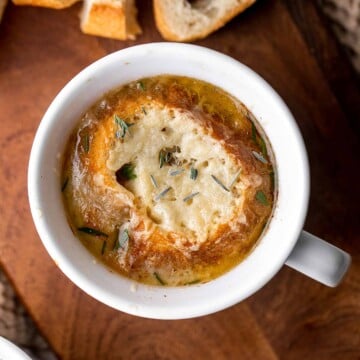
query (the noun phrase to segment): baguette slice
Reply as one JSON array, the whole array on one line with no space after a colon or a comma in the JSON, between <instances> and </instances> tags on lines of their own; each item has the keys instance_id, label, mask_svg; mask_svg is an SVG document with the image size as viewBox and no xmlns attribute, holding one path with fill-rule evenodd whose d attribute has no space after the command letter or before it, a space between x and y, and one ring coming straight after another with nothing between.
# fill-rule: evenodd
<instances>
[{"instance_id":1,"label":"baguette slice","mask_svg":"<svg viewBox=\"0 0 360 360\"><path fill-rule=\"evenodd\" d=\"M1 23L2 16L4 12L5 8L7 4L7 0L0 0L0 21Z\"/></svg>"},{"instance_id":2,"label":"baguette slice","mask_svg":"<svg viewBox=\"0 0 360 360\"><path fill-rule=\"evenodd\" d=\"M15 5L23 5L36 6L50 8L57 9L61 9L69 7L75 3L80 0L12 0Z\"/></svg>"},{"instance_id":3,"label":"baguette slice","mask_svg":"<svg viewBox=\"0 0 360 360\"><path fill-rule=\"evenodd\" d=\"M85 0L83 9L81 15L81 29L84 33L94 35L111 38L122 40L130 39L132 40L136 38L136 35L141 34L141 29L136 19L137 11L133 0Z\"/></svg>"},{"instance_id":4,"label":"baguette slice","mask_svg":"<svg viewBox=\"0 0 360 360\"><path fill-rule=\"evenodd\" d=\"M156 24L158 29L163 37L168 40L175 41L190 41L203 38L215 31L224 25L231 19L254 3L256 0L198 0L194 1L178 0L154 0L154 9Z\"/></svg>"}]
</instances>

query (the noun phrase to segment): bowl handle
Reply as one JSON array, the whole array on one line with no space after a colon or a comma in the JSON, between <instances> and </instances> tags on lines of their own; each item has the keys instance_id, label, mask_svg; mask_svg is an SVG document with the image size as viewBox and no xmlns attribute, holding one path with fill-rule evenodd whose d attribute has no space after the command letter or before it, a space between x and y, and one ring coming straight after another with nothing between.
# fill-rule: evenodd
<instances>
[{"instance_id":1,"label":"bowl handle","mask_svg":"<svg viewBox=\"0 0 360 360\"><path fill-rule=\"evenodd\" d=\"M351 258L349 254L321 239L303 230L294 248L285 263L290 267L328 286L333 287L337 286L340 282L348 269L351 262Z\"/></svg>"}]
</instances>

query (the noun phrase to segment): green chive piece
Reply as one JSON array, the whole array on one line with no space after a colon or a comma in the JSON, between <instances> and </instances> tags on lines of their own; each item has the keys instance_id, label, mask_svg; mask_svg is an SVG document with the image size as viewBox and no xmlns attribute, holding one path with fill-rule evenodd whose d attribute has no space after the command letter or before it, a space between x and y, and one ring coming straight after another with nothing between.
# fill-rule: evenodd
<instances>
[{"instance_id":1,"label":"green chive piece","mask_svg":"<svg viewBox=\"0 0 360 360\"><path fill-rule=\"evenodd\" d=\"M155 197L155 201L158 201L166 195L171 189L171 187L169 187L167 188L161 192Z\"/></svg>"},{"instance_id":2,"label":"green chive piece","mask_svg":"<svg viewBox=\"0 0 360 360\"><path fill-rule=\"evenodd\" d=\"M264 157L263 155L258 153L254 151L252 151L253 156L258 160L261 162L265 164L269 163L268 162Z\"/></svg>"},{"instance_id":3,"label":"green chive piece","mask_svg":"<svg viewBox=\"0 0 360 360\"><path fill-rule=\"evenodd\" d=\"M183 199L184 202L186 202L193 198L199 194L200 194L200 192L196 192L194 193L193 193L189 195L184 198Z\"/></svg>"},{"instance_id":4,"label":"green chive piece","mask_svg":"<svg viewBox=\"0 0 360 360\"><path fill-rule=\"evenodd\" d=\"M104 255L107 243L105 239L103 242L103 243L101 251L101 255Z\"/></svg>"},{"instance_id":5,"label":"green chive piece","mask_svg":"<svg viewBox=\"0 0 360 360\"><path fill-rule=\"evenodd\" d=\"M137 178L137 176L135 172L135 165L132 163L125 163L116 173L116 177L119 182L121 182L121 180L132 180L136 178Z\"/></svg>"},{"instance_id":6,"label":"green chive piece","mask_svg":"<svg viewBox=\"0 0 360 360\"><path fill-rule=\"evenodd\" d=\"M108 235L98 230L88 227L81 227L77 230L80 231L90 235L97 236L103 236L107 238L108 236Z\"/></svg>"},{"instance_id":7,"label":"green chive piece","mask_svg":"<svg viewBox=\"0 0 360 360\"><path fill-rule=\"evenodd\" d=\"M213 175L211 175L211 176L216 183L222 187L225 191L230 192L230 191L217 177Z\"/></svg>"},{"instance_id":8,"label":"green chive piece","mask_svg":"<svg viewBox=\"0 0 360 360\"><path fill-rule=\"evenodd\" d=\"M118 247L125 249L125 246L129 240L129 234L128 229L125 229L120 233L118 243Z\"/></svg>"},{"instance_id":9,"label":"green chive piece","mask_svg":"<svg viewBox=\"0 0 360 360\"><path fill-rule=\"evenodd\" d=\"M233 186L237 181L240 175L241 171L241 168L235 175L228 188L231 189Z\"/></svg>"},{"instance_id":10,"label":"green chive piece","mask_svg":"<svg viewBox=\"0 0 360 360\"><path fill-rule=\"evenodd\" d=\"M190 179L195 180L196 180L196 179L198 175L198 170L193 167L191 167L190 172Z\"/></svg>"},{"instance_id":11,"label":"green chive piece","mask_svg":"<svg viewBox=\"0 0 360 360\"><path fill-rule=\"evenodd\" d=\"M141 81L140 80L137 84L137 88L143 90L141 91L145 91L145 87L143 82Z\"/></svg>"},{"instance_id":12,"label":"green chive piece","mask_svg":"<svg viewBox=\"0 0 360 360\"><path fill-rule=\"evenodd\" d=\"M67 177L64 182L61 188L61 192L65 192L64 191L66 188L68 184L69 180L69 178Z\"/></svg>"},{"instance_id":13,"label":"green chive piece","mask_svg":"<svg viewBox=\"0 0 360 360\"><path fill-rule=\"evenodd\" d=\"M268 201L266 197L266 196L263 191L259 190L259 192L258 190L255 196L256 200L261 203L261 204L266 206L267 204L268 206Z\"/></svg>"},{"instance_id":14,"label":"green chive piece","mask_svg":"<svg viewBox=\"0 0 360 360\"><path fill-rule=\"evenodd\" d=\"M183 171L184 173L184 169L177 169L179 170L174 170L169 172L169 175L172 176L176 176L182 173Z\"/></svg>"},{"instance_id":15,"label":"green chive piece","mask_svg":"<svg viewBox=\"0 0 360 360\"><path fill-rule=\"evenodd\" d=\"M145 114L143 115L147 115L147 113L145 107L142 106L142 112Z\"/></svg>"},{"instance_id":16,"label":"green chive piece","mask_svg":"<svg viewBox=\"0 0 360 360\"><path fill-rule=\"evenodd\" d=\"M136 124L132 123L128 123L122 119L117 115L114 115L114 117L115 123L119 125L121 129L121 131L116 131L116 137L120 138L118 137L124 138L127 132L128 133L130 134L129 128L134 125Z\"/></svg>"},{"instance_id":17,"label":"green chive piece","mask_svg":"<svg viewBox=\"0 0 360 360\"><path fill-rule=\"evenodd\" d=\"M153 274L159 283L164 286L165 284L166 286L166 284L162 278L161 278L157 272L154 272Z\"/></svg>"},{"instance_id":18,"label":"green chive piece","mask_svg":"<svg viewBox=\"0 0 360 360\"><path fill-rule=\"evenodd\" d=\"M151 181L154 187L157 188L158 188L158 185L156 180L153 175L150 175Z\"/></svg>"},{"instance_id":19,"label":"green chive piece","mask_svg":"<svg viewBox=\"0 0 360 360\"><path fill-rule=\"evenodd\" d=\"M85 153L88 153L90 148L90 143L89 134L86 133L83 138L83 148Z\"/></svg>"}]
</instances>

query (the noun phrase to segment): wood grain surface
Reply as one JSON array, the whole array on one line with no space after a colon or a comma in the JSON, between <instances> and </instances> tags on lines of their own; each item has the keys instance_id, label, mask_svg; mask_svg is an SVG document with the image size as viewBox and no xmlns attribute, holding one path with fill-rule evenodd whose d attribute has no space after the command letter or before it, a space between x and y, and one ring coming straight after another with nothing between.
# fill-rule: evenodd
<instances>
[{"instance_id":1,"label":"wood grain surface","mask_svg":"<svg viewBox=\"0 0 360 360\"><path fill-rule=\"evenodd\" d=\"M306 229L349 252L353 258L352 265L342 284L334 289L325 287L285 267L262 289L247 300L222 312L197 319L177 321L161 321L141 319L118 312L94 300L73 285L60 271L48 256L37 235L30 215L26 187L27 165L31 143L40 120L51 100L71 78L88 64L113 51L136 44L162 40L154 25L150 1L139 1L140 19L144 32L136 41L121 42L83 35L79 30L79 5L61 11L8 5L0 30L0 225L2 232L0 242L0 262L39 328L61 359L333 359L360 359L360 311L359 144L360 93L355 77L311 1L292 1L268 0L258 2L219 31L198 43L230 55L248 65L264 77L282 96L296 117L307 147L311 169L311 197Z\"/></svg>"}]
</instances>

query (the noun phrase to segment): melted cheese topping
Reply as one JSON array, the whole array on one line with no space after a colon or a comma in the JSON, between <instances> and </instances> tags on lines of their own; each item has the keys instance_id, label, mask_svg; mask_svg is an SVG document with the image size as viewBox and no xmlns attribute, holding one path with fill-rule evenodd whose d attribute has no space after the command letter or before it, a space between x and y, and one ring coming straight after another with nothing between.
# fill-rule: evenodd
<instances>
[{"instance_id":1,"label":"melted cheese topping","mask_svg":"<svg viewBox=\"0 0 360 360\"><path fill-rule=\"evenodd\" d=\"M215 140L210 134L206 133L206 129L197 124L193 114L187 111L157 106L151 106L140 118L125 136L123 142L118 142L108 155L107 167L112 171L116 171L129 162L135 164L136 179L127 182L126 186L140 201L147 210L148 214L158 226L167 231L186 234L187 239L191 241L196 247L207 239L215 225L229 222L233 216L235 211L239 214L242 201L241 194L245 187L239 180L239 175L240 168L233 156L226 152L221 142ZM180 152L174 153L179 165L174 164L170 166L166 164L160 169L159 162L159 154L162 149L176 147L180 147ZM212 174L228 188L235 179L231 192L225 190L213 179ZM190 174L191 166L199 171L196 180L191 179ZM158 195L168 188L171 188L163 197ZM199 193L187 201L186 198L194 193ZM154 183L150 175L155 179Z\"/></svg>"},{"instance_id":2,"label":"melted cheese topping","mask_svg":"<svg viewBox=\"0 0 360 360\"><path fill-rule=\"evenodd\" d=\"M257 128L256 120L240 102L213 85L191 78L163 75L127 84L106 94L86 112L69 140L65 154L61 188L70 225L74 233L92 254L116 272L146 284L175 286L210 281L235 266L247 256L258 240L271 214L275 196L271 147L267 147ZM133 172L124 172L124 165L131 165L136 177L129 176ZM191 169L197 169L197 179L191 179ZM130 125L127 130L124 121Z\"/></svg>"}]
</instances>

